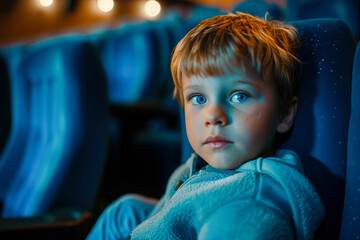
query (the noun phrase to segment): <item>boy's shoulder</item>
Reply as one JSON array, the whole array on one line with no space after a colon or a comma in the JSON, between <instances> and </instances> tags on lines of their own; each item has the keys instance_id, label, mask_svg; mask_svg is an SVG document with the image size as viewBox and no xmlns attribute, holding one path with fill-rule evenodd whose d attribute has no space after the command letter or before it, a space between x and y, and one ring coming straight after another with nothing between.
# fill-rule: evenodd
<instances>
[{"instance_id":1,"label":"boy's shoulder","mask_svg":"<svg viewBox=\"0 0 360 240\"><path fill-rule=\"evenodd\" d=\"M304 234L314 232L316 226L319 226L323 219L325 214L325 210L320 197L311 183L304 173L299 156L294 152L290 150L280 150L276 152L275 157L261 158L248 162L239 167L238 171L255 171L268 176L275 180L281 187L291 208L292 216L299 234ZM298 235L299 239L304 237Z\"/></svg>"},{"instance_id":2,"label":"boy's shoulder","mask_svg":"<svg viewBox=\"0 0 360 240\"><path fill-rule=\"evenodd\" d=\"M253 189L256 189L256 201L266 205L270 202L270 206L279 209L292 219L296 225L298 236L301 240L303 234L314 232L323 219L325 211L319 195L304 173L301 163L300 157L294 151L282 149L275 152L275 157L259 158L250 161L233 170L223 170L212 169L221 175L226 176L234 174L233 177L226 179L231 181L234 185L229 183L225 185L216 186L222 182L214 182L208 185L214 189L222 189L220 195L226 195L228 192L231 196L227 195L227 200L233 195L242 198L238 193L231 191L239 188L230 188L238 183L240 185L244 184L244 174L254 176L260 176L259 181L253 181ZM187 171L184 180L194 177L208 176L206 170L212 167L208 165L204 169L204 160L195 154L192 154L183 167ZM197 174L201 168L203 174ZM210 196L204 196L207 202ZM210 193L209 188L205 191ZM203 187L197 190L202 191ZM242 174L235 174L237 172Z\"/></svg>"},{"instance_id":3,"label":"boy's shoulder","mask_svg":"<svg viewBox=\"0 0 360 240\"><path fill-rule=\"evenodd\" d=\"M256 171L258 172L276 176L282 173L283 168L289 168L289 170L294 170L298 172L302 175L305 175L301 162L300 157L293 151L285 149L280 149L275 152L275 156L266 158L260 157L254 160L245 163L236 169L238 171Z\"/></svg>"}]
</instances>

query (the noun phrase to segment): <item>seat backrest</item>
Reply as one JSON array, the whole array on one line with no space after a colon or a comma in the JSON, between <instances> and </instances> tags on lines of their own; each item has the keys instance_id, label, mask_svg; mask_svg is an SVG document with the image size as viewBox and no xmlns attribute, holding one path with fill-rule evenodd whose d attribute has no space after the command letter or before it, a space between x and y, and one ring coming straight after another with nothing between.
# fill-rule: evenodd
<instances>
[{"instance_id":1,"label":"seat backrest","mask_svg":"<svg viewBox=\"0 0 360 240\"><path fill-rule=\"evenodd\" d=\"M125 104L143 101L154 101L158 100L162 93L162 88L166 82L170 82L170 57L171 51L178 39L177 35L179 31L181 22L180 18L175 18L171 19L162 19L156 22L149 21L138 23L126 23L117 29L108 32L99 45L103 63L108 78L109 90L109 98L111 103L116 104Z\"/></svg>"},{"instance_id":2,"label":"seat backrest","mask_svg":"<svg viewBox=\"0 0 360 240\"><path fill-rule=\"evenodd\" d=\"M156 21L132 22L127 22L116 28L108 31L96 43L99 47L104 68L108 79L109 97L110 104L117 105L151 102L153 104L157 104L172 112L177 112L177 104L172 97L172 94L174 86L171 80L170 62L171 56L171 52L180 39L182 31L182 21L181 17L178 13L173 12Z\"/></svg>"},{"instance_id":3,"label":"seat backrest","mask_svg":"<svg viewBox=\"0 0 360 240\"><path fill-rule=\"evenodd\" d=\"M355 36L360 37L360 1L356 0L304 0L300 1L296 0L287 0L287 5L286 9L287 15L287 19L292 20L299 20L315 18L338 18L344 21L350 28L355 35Z\"/></svg>"},{"instance_id":4,"label":"seat backrest","mask_svg":"<svg viewBox=\"0 0 360 240\"><path fill-rule=\"evenodd\" d=\"M13 95L12 99L22 105L22 109L12 109L12 111L26 111L22 115L27 123L24 135L15 136L25 140L24 146L18 148L16 140L8 143L4 153L1 157L0 173L1 179L1 199L3 202L2 217L21 217L39 215L64 207L74 207L92 211L104 162L107 143L108 119L108 104L106 79L97 50L91 45L79 37L68 36L61 38L51 39L29 47L25 55L16 68L18 73L16 78L11 80L12 87L19 89L18 94ZM7 168L8 163L14 160L18 163L17 169ZM10 180L2 181L10 176Z\"/></svg>"},{"instance_id":5,"label":"seat backrest","mask_svg":"<svg viewBox=\"0 0 360 240\"><path fill-rule=\"evenodd\" d=\"M359 95L360 87L360 43L359 43L356 50L353 67L353 72L351 96L351 111L349 128L348 139L348 158L346 172L346 179L345 198L341 231L341 240L352 239L356 239L360 237L360 156L360 150L359 146L360 136L360 93Z\"/></svg>"},{"instance_id":6,"label":"seat backrest","mask_svg":"<svg viewBox=\"0 0 360 240\"><path fill-rule=\"evenodd\" d=\"M347 153L348 130L350 115L350 104L352 63L356 45L355 41L348 26L343 22L337 19L310 19L301 21L295 21L291 23L297 28L302 44L299 54L303 67L298 90L299 103L297 116L291 134L279 147L291 149L298 153L302 160L305 173L320 194L326 210L326 218L322 227L318 233L317 239L338 239L340 230L344 200ZM186 138L183 142L183 150L182 161L193 151ZM184 122L182 120L183 136L186 136Z\"/></svg>"},{"instance_id":7,"label":"seat backrest","mask_svg":"<svg viewBox=\"0 0 360 240\"><path fill-rule=\"evenodd\" d=\"M26 47L22 45L1 49L0 55L4 57L9 78L10 90L10 98L11 104L10 108L11 114L10 132L0 156L0 201L2 201L21 161L26 143L26 138L28 130L27 108L24 102L26 102L25 86L20 80L18 68L20 63L22 60L26 50Z\"/></svg>"},{"instance_id":8,"label":"seat backrest","mask_svg":"<svg viewBox=\"0 0 360 240\"><path fill-rule=\"evenodd\" d=\"M299 102L298 113L291 136L282 147L292 149L298 153L302 160L303 166L306 174L319 193L325 206L326 216L323 227L319 232L319 239L331 239L339 237L344 199L344 192L347 158L347 147L348 127L350 115L350 102L352 65L356 44L349 28L345 23L337 19L315 19L311 20L294 21L293 24L298 30L302 44L302 48L299 52L300 58L303 62L302 74L298 90Z\"/></svg>"},{"instance_id":9,"label":"seat backrest","mask_svg":"<svg viewBox=\"0 0 360 240\"><path fill-rule=\"evenodd\" d=\"M177 108L177 104L173 97L173 92L174 86L171 75L170 64L171 54L176 45L180 40L183 36L182 35L183 21L180 15L176 13L172 13L171 15L165 16L159 21L152 23L158 37L158 50L160 65L159 70L159 81L160 81L158 98L163 104L165 108L171 111Z\"/></svg>"},{"instance_id":10,"label":"seat backrest","mask_svg":"<svg viewBox=\"0 0 360 240\"><path fill-rule=\"evenodd\" d=\"M266 1L260 0L247 0L241 2L235 6L232 12L236 12L237 11L247 13L257 17L264 18L266 13L270 14L267 16L271 19L281 20L285 20L285 11L279 7L279 6L274 3L264 2Z\"/></svg>"},{"instance_id":11,"label":"seat backrest","mask_svg":"<svg viewBox=\"0 0 360 240\"><path fill-rule=\"evenodd\" d=\"M109 93L109 99L111 103L121 104L138 102L141 99L149 99L154 97L155 91L154 84L151 80L155 79L157 64L155 60L156 50L156 38L155 33L139 25L125 26L118 30L108 34L107 38L101 43L101 52L102 60L108 81Z\"/></svg>"}]
</instances>

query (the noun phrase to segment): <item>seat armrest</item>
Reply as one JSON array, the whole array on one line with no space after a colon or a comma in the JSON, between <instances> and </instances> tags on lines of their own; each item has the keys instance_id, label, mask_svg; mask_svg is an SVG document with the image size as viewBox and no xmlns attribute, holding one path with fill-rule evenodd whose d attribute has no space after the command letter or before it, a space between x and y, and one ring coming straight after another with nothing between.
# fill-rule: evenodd
<instances>
[{"instance_id":1,"label":"seat armrest","mask_svg":"<svg viewBox=\"0 0 360 240\"><path fill-rule=\"evenodd\" d=\"M20 218L6 218L0 219L0 235L2 239L85 239L94 222L94 218L91 213L75 209L66 209L40 216Z\"/></svg>"}]
</instances>

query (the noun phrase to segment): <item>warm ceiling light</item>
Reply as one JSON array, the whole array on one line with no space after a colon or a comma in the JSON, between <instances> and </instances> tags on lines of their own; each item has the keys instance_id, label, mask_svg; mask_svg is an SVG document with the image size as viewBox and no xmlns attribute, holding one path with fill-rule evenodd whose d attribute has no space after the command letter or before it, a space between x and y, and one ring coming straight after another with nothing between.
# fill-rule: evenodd
<instances>
[{"instance_id":1,"label":"warm ceiling light","mask_svg":"<svg viewBox=\"0 0 360 240\"><path fill-rule=\"evenodd\" d=\"M161 10L161 6L158 1L153 0L148 1L145 5L145 12L148 16L152 17L155 17L159 15Z\"/></svg>"},{"instance_id":2,"label":"warm ceiling light","mask_svg":"<svg viewBox=\"0 0 360 240\"><path fill-rule=\"evenodd\" d=\"M97 3L98 8L103 12L108 12L112 10L114 6L114 1L112 0L98 0Z\"/></svg>"},{"instance_id":3,"label":"warm ceiling light","mask_svg":"<svg viewBox=\"0 0 360 240\"><path fill-rule=\"evenodd\" d=\"M47 7L53 4L53 0L39 0L39 2L42 6Z\"/></svg>"}]
</instances>

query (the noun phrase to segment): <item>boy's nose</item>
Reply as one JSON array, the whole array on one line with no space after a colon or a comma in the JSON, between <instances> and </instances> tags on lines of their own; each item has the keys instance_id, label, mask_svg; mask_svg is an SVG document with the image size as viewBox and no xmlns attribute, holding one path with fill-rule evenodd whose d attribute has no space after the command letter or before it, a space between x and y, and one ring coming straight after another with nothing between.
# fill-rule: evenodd
<instances>
[{"instance_id":1,"label":"boy's nose","mask_svg":"<svg viewBox=\"0 0 360 240\"><path fill-rule=\"evenodd\" d=\"M204 119L204 125L206 126L215 125L224 126L228 125L229 120L226 111L221 107L217 106L213 106L209 108Z\"/></svg>"}]
</instances>

